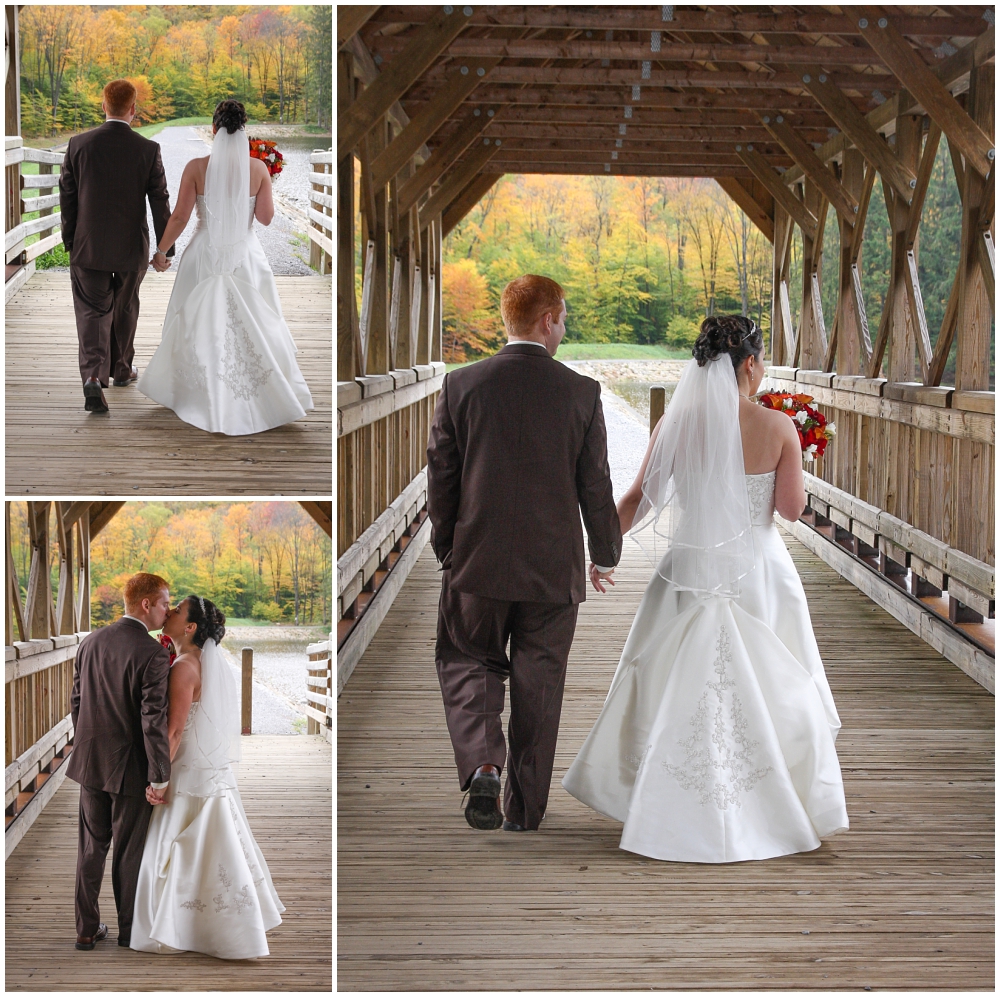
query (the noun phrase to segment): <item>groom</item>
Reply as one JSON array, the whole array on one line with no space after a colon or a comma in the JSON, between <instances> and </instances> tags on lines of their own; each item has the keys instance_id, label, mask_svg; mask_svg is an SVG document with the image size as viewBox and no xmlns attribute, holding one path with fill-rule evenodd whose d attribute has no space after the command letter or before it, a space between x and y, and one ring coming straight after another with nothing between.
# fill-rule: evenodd
<instances>
[{"instance_id":1,"label":"groom","mask_svg":"<svg viewBox=\"0 0 1000 997\"><path fill-rule=\"evenodd\" d=\"M551 780L568 656L586 584L581 510L589 539L593 578L607 578L619 560L622 538L612 489L599 384L552 359L565 333L566 306L561 286L544 276L526 275L509 283L501 297L501 313L510 342L495 356L446 375L431 428L428 452L428 510L433 525L432 546L443 568L436 650L436 665L462 789L470 792L465 818L475 829L536 830L544 814ZM505 680L510 681L509 751L505 744L501 720ZM499 806L500 774L508 763L503 813Z\"/></svg>"},{"instance_id":2,"label":"groom","mask_svg":"<svg viewBox=\"0 0 1000 997\"><path fill-rule=\"evenodd\" d=\"M138 875L152 807L146 796L147 785L155 802L161 802L171 773L168 737L168 651L148 633L161 628L170 610L168 582L155 574L139 573L127 580L124 591L125 615L115 623L92 632L79 644L71 702L75 744L67 766L67 775L80 784L78 855L75 892L77 949L90 950L109 933L106 924L100 923L98 902L109 845L114 841L112 879L118 918L118 945L129 946Z\"/></svg>"},{"instance_id":3,"label":"groom","mask_svg":"<svg viewBox=\"0 0 1000 997\"><path fill-rule=\"evenodd\" d=\"M102 413L109 411L103 390L111 379L116 387L125 387L137 380L138 370L133 366L135 333L139 312L139 288L149 264L149 241L145 205L148 197L158 241L170 216L169 196L158 144L139 135L130 126L136 112L136 89L127 79L110 81L103 90L104 125L70 138L59 178L60 202L63 243L71 258L70 274L79 343L79 361L86 411ZM161 271L170 267L166 257L173 254L173 246L166 254L156 253L153 267Z\"/></svg>"}]
</instances>

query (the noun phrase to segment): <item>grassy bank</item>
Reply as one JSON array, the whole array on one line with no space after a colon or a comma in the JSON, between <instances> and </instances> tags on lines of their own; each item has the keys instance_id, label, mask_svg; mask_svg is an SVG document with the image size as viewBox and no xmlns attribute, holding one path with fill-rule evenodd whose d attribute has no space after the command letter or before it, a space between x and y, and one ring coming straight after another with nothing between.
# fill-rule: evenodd
<instances>
[{"instance_id":1,"label":"grassy bank","mask_svg":"<svg viewBox=\"0 0 1000 997\"><path fill-rule=\"evenodd\" d=\"M691 355L690 350L674 349L659 345L644 345L621 343L564 343L559 346L556 358L561 361L590 360L689 360ZM469 362L445 365L448 371L468 365Z\"/></svg>"}]
</instances>

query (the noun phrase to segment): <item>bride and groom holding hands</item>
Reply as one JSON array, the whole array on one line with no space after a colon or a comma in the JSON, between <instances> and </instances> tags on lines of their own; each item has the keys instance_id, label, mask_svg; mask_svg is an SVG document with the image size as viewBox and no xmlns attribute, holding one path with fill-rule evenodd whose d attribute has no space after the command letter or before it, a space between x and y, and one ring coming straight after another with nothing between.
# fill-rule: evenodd
<instances>
[{"instance_id":1,"label":"bride and groom holding hands","mask_svg":"<svg viewBox=\"0 0 1000 997\"><path fill-rule=\"evenodd\" d=\"M218 646L225 633L225 618L211 601L192 594L171 608L168 582L155 574L139 573L128 579L124 591L125 614L117 622L93 631L79 644L71 700L74 743L66 774L80 785L78 856L75 893L77 950L91 950L109 934L100 919L99 900L108 849L113 842L112 882L118 917L117 945L151 953L195 951L230 960L268 955L266 932L281 923L281 905L263 856L250 829L236 782L241 732L237 683ZM170 640L172 655L149 631L161 630Z\"/></svg>"},{"instance_id":2,"label":"bride and groom holding hands","mask_svg":"<svg viewBox=\"0 0 1000 997\"><path fill-rule=\"evenodd\" d=\"M604 594L619 561L624 533L638 542L654 567L602 708L562 784L573 797L623 824L621 848L660 860L713 863L757 860L819 848L822 838L849 827L836 743L840 722L816 644L803 588L772 514L796 520L806 505L798 434L788 416L752 402L764 375L763 336L749 317L721 316L706 319L669 406L653 432L636 480L614 505L599 384L552 360L565 331L566 301L558 283L530 274L508 284L500 307L509 342L496 356L447 374L438 401L428 445L428 507L442 578L435 661L469 825L479 830L535 831L544 817L551 781L568 657L587 580L583 554L583 528L589 538L591 584ZM510 712L506 744L501 719L508 681ZM508 772L501 806L501 772Z\"/></svg>"},{"instance_id":3,"label":"bride and groom holding hands","mask_svg":"<svg viewBox=\"0 0 1000 997\"><path fill-rule=\"evenodd\" d=\"M264 431L299 419L314 406L296 360L296 347L284 318L273 274L253 228L254 219L267 226L274 215L270 176L264 163L250 157L244 106L236 100L224 100L214 109L212 153L185 165L172 214L159 145L130 128L136 112L136 90L128 80L114 80L103 89L105 124L70 139L59 178L62 237L71 260L70 273L79 344L79 362L86 411L106 414L110 407L104 389L131 385L190 424L207 432L242 435ZM134 362L140 286L150 263L160 273L170 268L176 240L194 212L198 226L180 261L164 320L160 345L141 376ZM150 260L146 208L148 199L157 239Z\"/></svg>"}]
</instances>

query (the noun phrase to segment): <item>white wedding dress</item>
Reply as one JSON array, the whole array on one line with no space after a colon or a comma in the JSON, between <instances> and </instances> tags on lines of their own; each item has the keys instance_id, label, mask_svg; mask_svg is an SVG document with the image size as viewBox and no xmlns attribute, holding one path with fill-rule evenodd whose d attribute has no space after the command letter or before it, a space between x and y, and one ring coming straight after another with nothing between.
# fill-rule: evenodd
<instances>
[{"instance_id":1,"label":"white wedding dress","mask_svg":"<svg viewBox=\"0 0 1000 997\"><path fill-rule=\"evenodd\" d=\"M775 472L746 476L753 568L739 579L739 595L731 597L681 590L667 580L677 573L674 550L668 550L654 573L636 614L601 714L563 780L564 789L586 805L624 824L620 848L657 859L688 862L719 863L764 859L820 847L820 838L848 828L843 782L834 742L841 725L821 662L801 581L773 520Z\"/></svg>"},{"instance_id":2,"label":"white wedding dress","mask_svg":"<svg viewBox=\"0 0 1000 997\"><path fill-rule=\"evenodd\" d=\"M164 320L161 342L138 382L138 390L161 405L173 410L182 420L205 431L235 436L261 432L295 421L313 408L311 395L296 361L297 349L283 315L274 277L253 227L255 197L248 197L248 179L240 201L246 228L234 268L232 259L220 266L211 239L206 195L196 196L198 227L182 255Z\"/></svg>"},{"instance_id":3,"label":"white wedding dress","mask_svg":"<svg viewBox=\"0 0 1000 997\"><path fill-rule=\"evenodd\" d=\"M160 954L193 951L224 959L244 959L269 955L266 932L280 924L283 910L265 860L250 829L231 765L219 778L212 776L213 788L206 789L206 767L197 724L201 703L195 702L191 707L177 754L172 762L167 802L153 808L144 848L137 887L130 948ZM216 659L223 668L230 667L218 655Z\"/></svg>"}]
</instances>

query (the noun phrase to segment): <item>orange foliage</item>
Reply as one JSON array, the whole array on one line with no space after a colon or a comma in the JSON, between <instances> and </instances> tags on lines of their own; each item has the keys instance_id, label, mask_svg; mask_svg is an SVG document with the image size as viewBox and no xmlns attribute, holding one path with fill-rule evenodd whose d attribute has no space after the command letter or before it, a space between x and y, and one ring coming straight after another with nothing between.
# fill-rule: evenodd
<instances>
[{"instance_id":1,"label":"orange foliage","mask_svg":"<svg viewBox=\"0 0 1000 997\"><path fill-rule=\"evenodd\" d=\"M489 288L485 277L479 273L474 260L465 259L454 262L446 262L442 267L443 305L442 315L444 360L449 363L460 363L496 351L502 343L499 309L490 299Z\"/></svg>"}]
</instances>

